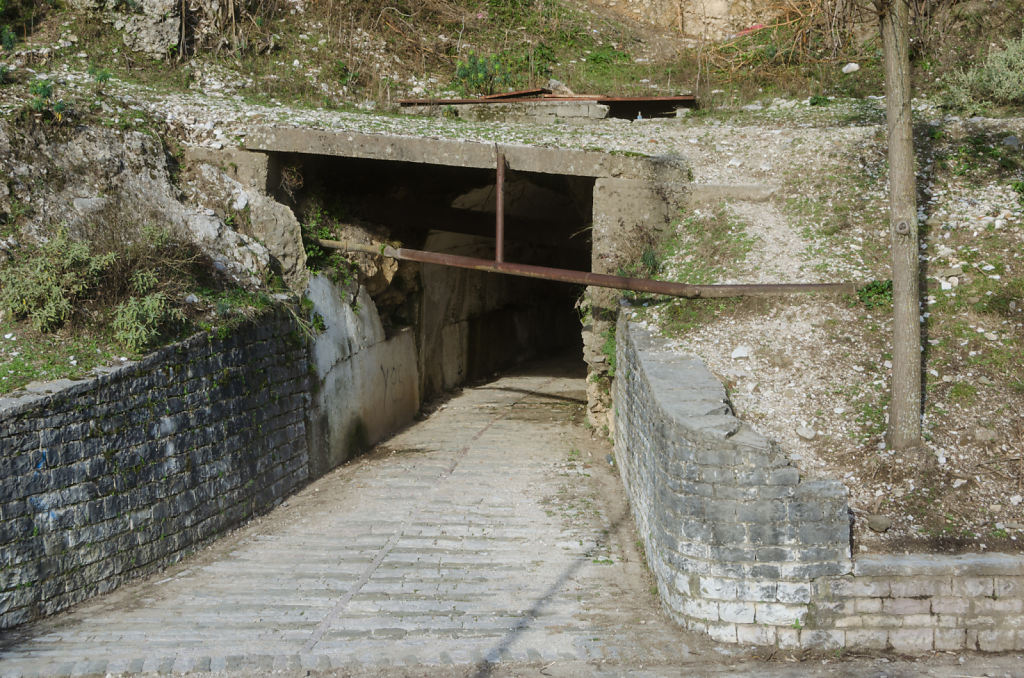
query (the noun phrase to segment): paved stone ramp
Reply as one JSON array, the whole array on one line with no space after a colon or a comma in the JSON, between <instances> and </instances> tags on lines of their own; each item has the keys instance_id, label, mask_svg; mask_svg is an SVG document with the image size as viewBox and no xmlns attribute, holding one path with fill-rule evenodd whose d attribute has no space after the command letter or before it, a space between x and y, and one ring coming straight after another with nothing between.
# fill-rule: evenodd
<instances>
[{"instance_id":1,"label":"paved stone ramp","mask_svg":"<svg viewBox=\"0 0 1024 678\"><path fill-rule=\"evenodd\" d=\"M56 619L20 630L2 643L2 675L75 675L92 673L345 668L364 666L472 664L502 660L547 662L562 660L677 663L691 656L690 648L657 608L631 540L618 538L632 523L620 498L610 505L599 494L604 486L614 487L605 445L570 419L581 416L586 402L582 379L541 371L507 377L461 394L380 449L314 483L271 514L167 572L84 605Z\"/></svg>"},{"instance_id":2,"label":"paved stone ramp","mask_svg":"<svg viewBox=\"0 0 1024 678\"><path fill-rule=\"evenodd\" d=\"M579 425L585 406L584 381L549 363L466 391L377 450L310 485L271 513L161 574L82 605L64 615L7 633L0 640L0 676L80 676L149 673L205 673L236 676L565 676L778 676L1009 676L1020 664L1016 657L969 657L963 664L952 654L911 662L869 658L846 661L819 658L799 663L760 663L734 648L717 648L704 638L679 631L661 612L635 545L636 538L616 472L607 462L608 444Z\"/></svg>"}]
</instances>

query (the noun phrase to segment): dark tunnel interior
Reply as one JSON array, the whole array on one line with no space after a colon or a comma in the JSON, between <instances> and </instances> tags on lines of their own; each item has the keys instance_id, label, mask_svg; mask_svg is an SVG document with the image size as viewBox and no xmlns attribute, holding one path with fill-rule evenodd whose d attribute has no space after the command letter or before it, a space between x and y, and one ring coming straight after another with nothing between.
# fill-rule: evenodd
<instances>
[{"instance_id":1,"label":"dark tunnel interior","mask_svg":"<svg viewBox=\"0 0 1024 678\"><path fill-rule=\"evenodd\" d=\"M365 283L388 333L411 327L417 334L423 397L428 398L461 383L479 379L529 359L560 354L582 366L580 307L582 286L411 262L380 264L373 255L356 255ZM269 185L278 199L292 206L304 228L304 235L356 240L492 260L495 254L496 170L328 156L286 155L278 158ZM504 181L505 261L590 271L593 178L508 170ZM384 275L367 276L366 271L388 268Z\"/></svg>"}]
</instances>

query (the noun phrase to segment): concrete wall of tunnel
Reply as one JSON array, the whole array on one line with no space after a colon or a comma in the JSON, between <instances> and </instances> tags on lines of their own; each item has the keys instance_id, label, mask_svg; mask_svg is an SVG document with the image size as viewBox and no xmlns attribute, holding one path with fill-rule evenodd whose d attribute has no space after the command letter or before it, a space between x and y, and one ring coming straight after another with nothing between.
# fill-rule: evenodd
<instances>
[{"instance_id":1,"label":"concrete wall of tunnel","mask_svg":"<svg viewBox=\"0 0 1024 678\"><path fill-rule=\"evenodd\" d=\"M310 467L313 476L319 476L409 422L420 408L419 374L415 339L410 329L387 338L375 306L363 287L354 292L337 285L324 275L311 276L306 294L323 323L323 330L315 334L311 343L311 363L317 380L310 412Z\"/></svg>"}]
</instances>

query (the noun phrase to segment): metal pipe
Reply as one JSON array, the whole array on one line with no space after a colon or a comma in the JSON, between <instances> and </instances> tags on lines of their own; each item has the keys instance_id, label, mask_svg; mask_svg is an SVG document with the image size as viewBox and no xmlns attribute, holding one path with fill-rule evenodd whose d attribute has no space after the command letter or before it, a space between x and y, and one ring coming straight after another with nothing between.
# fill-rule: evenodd
<instances>
[{"instance_id":1,"label":"metal pipe","mask_svg":"<svg viewBox=\"0 0 1024 678\"><path fill-rule=\"evenodd\" d=\"M524 264L492 261L458 255L430 252L404 248L331 240L318 240L321 247L385 256L401 260L440 265L547 280L687 298L765 297L786 294L819 292L832 294L855 293L858 287L857 283L725 284L717 285L697 285L626 277Z\"/></svg>"},{"instance_id":2,"label":"metal pipe","mask_svg":"<svg viewBox=\"0 0 1024 678\"><path fill-rule=\"evenodd\" d=\"M496 189L496 232L495 261L499 263L504 262L504 232L505 234L504 203L505 161L504 153L495 145L497 160Z\"/></svg>"}]
</instances>

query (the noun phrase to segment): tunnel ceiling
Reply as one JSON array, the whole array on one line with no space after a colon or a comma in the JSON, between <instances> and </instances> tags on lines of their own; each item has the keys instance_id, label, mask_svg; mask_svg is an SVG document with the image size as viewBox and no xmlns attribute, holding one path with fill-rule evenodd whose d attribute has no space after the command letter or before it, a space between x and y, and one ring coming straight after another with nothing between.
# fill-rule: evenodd
<instances>
[{"instance_id":1,"label":"tunnel ceiling","mask_svg":"<svg viewBox=\"0 0 1024 678\"><path fill-rule=\"evenodd\" d=\"M495 170L328 156L294 155L283 160L284 165L299 167L304 180L301 192L293 197L297 204L314 197L344 219L385 228L391 238L416 247L432 229L493 238L495 230ZM511 171L506 174L505 197L506 247L524 263L542 263L589 270L593 178Z\"/></svg>"}]
</instances>

